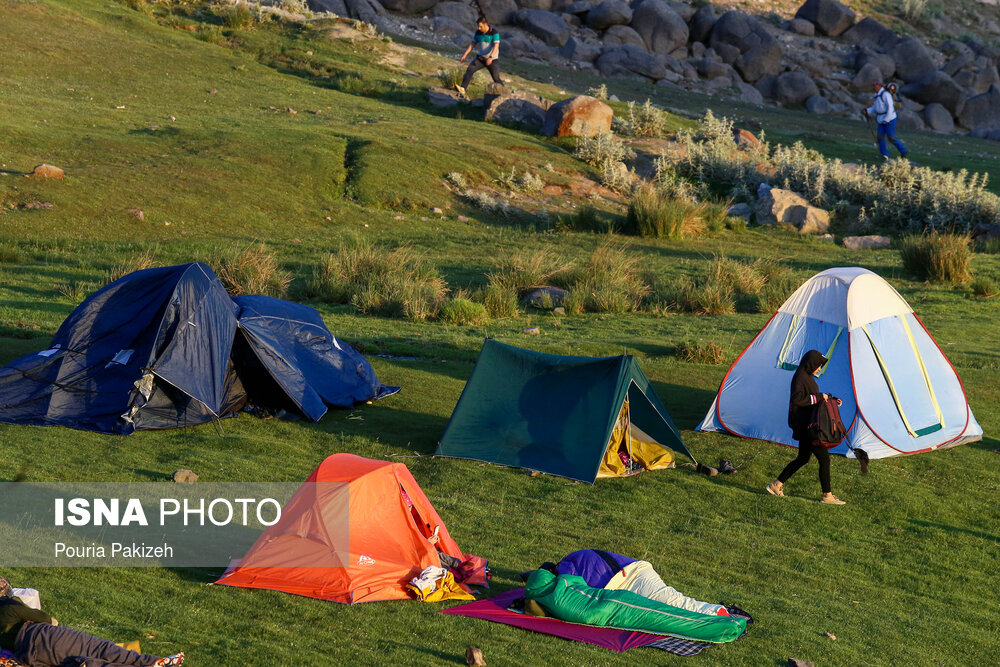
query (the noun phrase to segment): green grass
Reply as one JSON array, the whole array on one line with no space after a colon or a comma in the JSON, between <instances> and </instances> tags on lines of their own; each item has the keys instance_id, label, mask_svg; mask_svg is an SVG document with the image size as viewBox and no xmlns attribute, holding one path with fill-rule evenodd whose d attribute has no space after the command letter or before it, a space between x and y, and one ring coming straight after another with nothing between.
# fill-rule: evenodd
<instances>
[{"instance_id":1,"label":"green grass","mask_svg":"<svg viewBox=\"0 0 1000 667\"><path fill-rule=\"evenodd\" d=\"M471 327L365 315L352 305L313 301L334 333L365 351L383 383L403 385L401 394L357 410L333 411L317 424L240 417L222 424L119 438L72 430L0 426L0 478L40 481L158 481L183 466L207 481L302 481L325 456L340 451L405 461L464 550L488 557L495 572L493 593L518 585L517 573L582 547L601 547L651 561L672 586L699 599L739 603L758 620L749 636L732 645L712 648L701 660L724 665L777 664L790 656L835 665L991 663L1000 635L992 621L1000 544L996 439L1000 421L994 300L968 298L965 286L912 281L895 250L851 251L780 230L721 231L703 239L633 239L627 255L658 284L708 280L715 255L750 264L761 257L780 259L793 285L830 266L860 265L879 272L912 304L956 367L988 439L956 449L872 463L872 474L861 478L853 461L835 459L834 489L849 505L822 507L813 465L790 480L785 501L762 492L792 453L772 444L690 432L707 411L727 366L685 362L676 347L686 340L738 354L771 314L520 313L510 305L517 285L482 292L502 258L547 253L553 267L525 267L539 276L569 262L580 268L606 240L602 234L523 226L479 212L445 187L445 175L456 171L477 186L515 168L569 180L584 166L571 156L572 146L430 108L421 94L445 60L414 50L398 68L377 64L390 47L381 41L331 40L311 29L275 23L237 31L194 14L173 13L196 31L166 28L162 8L142 5L150 14L95 0L45 0L0 4L8 55L0 63L0 169L0 201L52 201L52 210L6 209L0 217L0 364L43 348L82 295L131 262L177 263L217 258L222 251L264 243L299 295L326 257L357 238L389 248L410 246L430 263L452 291L467 290L499 319ZM206 586L220 569L5 569L0 574L41 590L44 606L67 625L117 640L140 639L149 653L188 652L190 665L458 664L468 644L480 645L489 664L681 664L687 661L642 648L622 655L486 622L437 614L445 605L395 602L348 607L272 592ZM702 478L687 467L587 485L473 462L430 458L486 335L547 352L587 355L635 354L697 457L710 463L729 457L741 470L735 477ZM860 123L726 104L725 112L765 123L769 140L801 139L832 157L865 150ZM992 144L920 134L939 162L983 170L997 159ZM651 99L692 115L705 98L625 82L607 81L619 98ZM974 254L971 272L982 281L1000 281L1000 254ZM67 168L65 181L38 181L18 176L43 160ZM574 74L546 69L568 93L596 83ZM690 122L670 114L668 131Z\"/></svg>"}]
</instances>

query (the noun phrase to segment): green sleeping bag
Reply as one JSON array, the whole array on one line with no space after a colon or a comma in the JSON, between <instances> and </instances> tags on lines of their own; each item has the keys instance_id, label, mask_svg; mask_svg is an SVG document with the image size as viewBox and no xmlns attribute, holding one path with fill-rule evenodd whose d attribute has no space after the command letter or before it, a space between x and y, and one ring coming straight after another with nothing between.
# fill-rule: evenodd
<instances>
[{"instance_id":1,"label":"green sleeping bag","mask_svg":"<svg viewBox=\"0 0 1000 667\"><path fill-rule=\"evenodd\" d=\"M713 616L689 611L654 601L629 591L600 589L588 586L582 577L571 575L557 576L546 570L536 570L529 576L525 589L525 598L536 602L555 618L568 622L679 637L694 640L717 643L733 642L746 631L746 619L738 617Z\"/></svg>"}]
</instances>

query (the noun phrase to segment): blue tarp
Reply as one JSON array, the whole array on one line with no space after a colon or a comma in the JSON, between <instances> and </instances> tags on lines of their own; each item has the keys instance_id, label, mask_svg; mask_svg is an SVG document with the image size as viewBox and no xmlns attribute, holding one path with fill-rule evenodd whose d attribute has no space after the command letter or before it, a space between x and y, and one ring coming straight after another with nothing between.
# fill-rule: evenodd
<instances>
[{"instance_id":1,"label":"blue tarp","mask_svg":"<svg viewBox=\"0 0 1000 667\"><path fill-rule=\"evenodd\" d=\"M63 323L48 349L20 358L0 370L0 422L36 425L56 425L115 434L199 424L235 414L247 404L270 410L285 410L317 421L329 406L343 407L395 393L399 388L383 387L364 358L331 334L314 308L267 297L249 296L231 299L210 267L200 263L137 271L109 284L85 300Z\"/></svg>"}]
</instances>

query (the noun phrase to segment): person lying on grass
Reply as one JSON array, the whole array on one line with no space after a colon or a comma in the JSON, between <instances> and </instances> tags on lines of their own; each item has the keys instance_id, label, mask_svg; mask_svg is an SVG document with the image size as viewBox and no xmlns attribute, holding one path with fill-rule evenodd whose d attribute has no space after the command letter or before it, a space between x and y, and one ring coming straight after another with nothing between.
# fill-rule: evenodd
<instances>
[{"instance_id":1,"label":"person lying on grass","mask_svg":"<svg viewBox=\"0 0 1000 667\"><path fill-rule=\"evenodd\" d=\"M821 501L827 504L842 505L846 503L832 494L830 476L830 454L826 448L814 445L809 432L809 424L814 406L824 399L835 400L838 405L842 405L842 400L821 392L815 379L828 361L818 350L810 350L803 357L791 381L788 424L798 444L798 453L796 458L785 466L775 481L766 486L766 491L772 495L784 496L783 485L795 472L808 463L811 456L815 456L819 464L819 476L823 495Z\"/></svg>"},{"instance_id":2,"label":"person lying on grass","mask_svg":"<svg viewBox=\"0 0 1000 667\"><path fill-rule=\"evenodd\" d=\"M480 15L477 21L477 30L474 34L472 40L459 60L462 64L473 49L476 52L465 73L461 84L454 88L463 95L467 95L467 90L476 72L484 67L488 69L495 83L502 84L498 65L500 41L500 35L495 29L491 28L485 16Z\"/></svg>"},{"instance_id":3,"label":"person lying on grass","mask_svg":"<svg viewBox=\"0 0 1000 667\"><path fill-rule=\"evenodd\" d=\"M59 626L58 621L45 612L30 608L12 595L9 581L0 577L0 648L13 654L17 663L13 663L4 658L0 658L0 666L7 664L20 664L29 667L110 667L127 666L150 667L170 667L182 665L184 658L183 652L164 658L143 654L122 648L112 642L66 627Z\"/></svg>"}]
</instances>

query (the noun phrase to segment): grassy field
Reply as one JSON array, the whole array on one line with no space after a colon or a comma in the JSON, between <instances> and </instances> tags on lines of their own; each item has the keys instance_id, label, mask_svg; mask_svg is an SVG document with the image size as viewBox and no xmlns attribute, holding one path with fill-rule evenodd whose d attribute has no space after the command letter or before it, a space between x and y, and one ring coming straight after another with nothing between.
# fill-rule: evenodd
<instances>
[{"instance_id":1,"label":"grassy field","mask_svg":"<svg viewBox=\"0 0 1000 667\"><path fill-rule=\"evenodd\" d=\"M405 461L464 550L490 558L496 592L518 585L518 573L582 547L604 548L651 561L674 587L699 599L740 604L758 620L747 638L711 650L699 660L726 665L776 664L795 656L823 665L962 665L995 662L1000 639L996 624L996 553L1000 544L996 433L1000 425L995 300L972 299L968 286L917 282L903 271L896 250L855 251L786 232L749 230L680 241L634 239L628 253L664 284L706 275L714 256L779 259L797 283L830 266L859 265L882 274L910 301L959 371L986 438L979 443L931 454L875 462L865 478L852 460L834 460L834 489L849 505L820 506L814 466L792 479L785 501L762 492L792 453L776 445L684 430L685 441L701 460L733 459L738 475L708 479L686 467L587 485L473 462L430 458L486 335L551 353L635 354L680 428L692 429L704 415L728 366L684 363L675 350L684 341L715 342L731 362L769 317L768 312L710 316L686 313L557 315L534 310L476 328L362 315L350 306L314 302L334 332L366 352L382 382L403 386L401 394L356 410L331 412L318 425L241 417L223 424L120 438L69 430L0 426L0 480L167 481L176 468L192 468L206 481L301 481L325 456L341 451ZM567 196L512 201L521 210L506 219L484 213L449 190L444 175L460 171L475 185L488 185L513 166L538 172L548 183L566 186L589 172L571 156L572 145L429 107L423 92L447 60L407 45L351 36L334 22L314 30L284 23L233 30L230 18L186 4L130 6L93 0L0 3L7 53L0 68L0 203L0 364L45 347L64 317L113 270L144 252L163 264L209 259L260 240L291 274L294 297L325 254L357 240L412 247L436 267L452 290L480 287L503 254L547 250L567 263L580 263L604 241L601 235L552 231L536 210L568 211L583 200ZM461 664L466 645L480 645L490 665L681 663L685 660L646 648L618 654L482 621L439 615L440 604L377 603L348 607L272 592L206 587L221 571L141 569L3 569L0 574L40 590L47 609L67 625L115 639L141 639L147 653L188 652L190 665ZM623 100L652 98L676 110L673 127L687 126L708 107L761 125L771 141L799 140L835 158L871 159L861 123L741 105L624 82L607 82ZM920 132L910 142L930 166L997 172L998 145ZM584 90L597 82L564 72L546 72L552 84L522 84L554 97ZM975 255L975 276L1000 282L1000 255ZM21 177L40 161L65 167L65 181ZM520 74L542 80L537 69L511 66ZM51 202L52 209L25 209L31 202Z\"/></svg>"}]
</instances>

